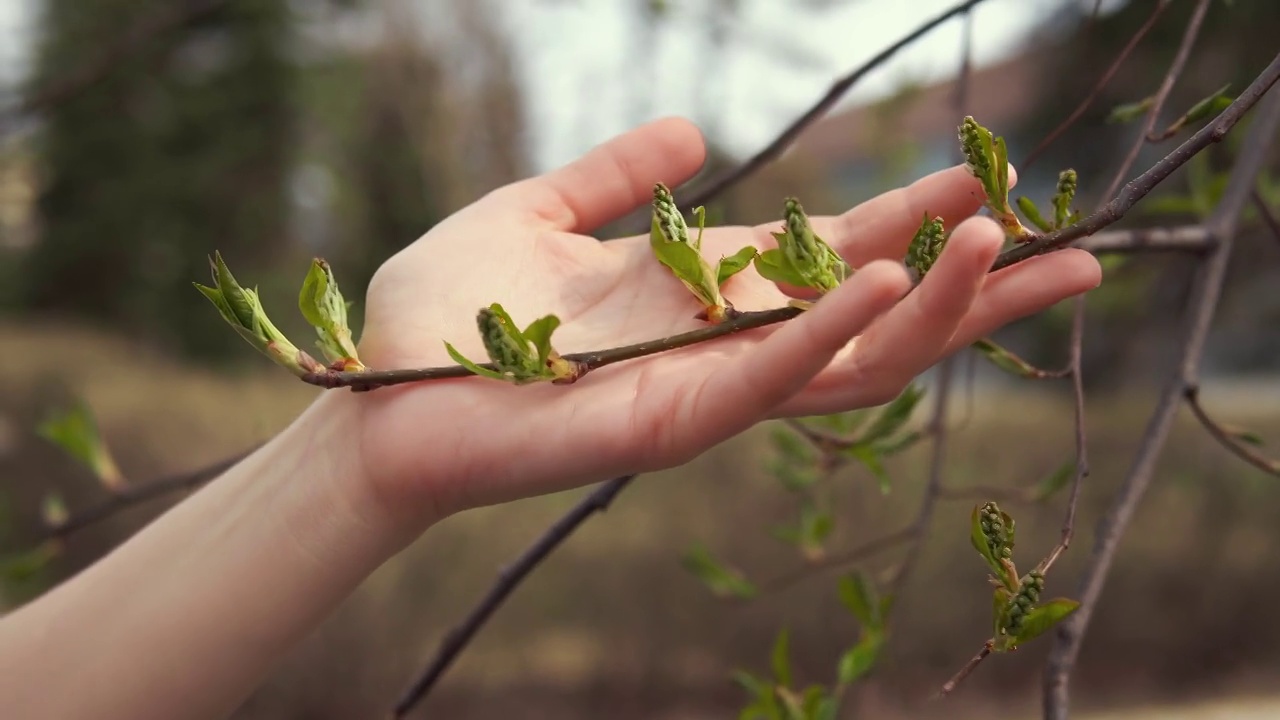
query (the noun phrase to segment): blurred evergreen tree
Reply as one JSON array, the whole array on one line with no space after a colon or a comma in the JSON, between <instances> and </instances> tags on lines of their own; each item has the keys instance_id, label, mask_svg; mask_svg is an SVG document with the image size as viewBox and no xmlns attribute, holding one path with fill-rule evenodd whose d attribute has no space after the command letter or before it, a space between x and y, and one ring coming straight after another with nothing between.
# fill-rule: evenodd
<instances>
[{"instance_id":1,"label":"blurred evergreen tree","mask_svg":"<svg viewBox=\"0 0 1280 720\"><path fill-rule=\"evenodd\" d=\"M195 355L239 354L240 347L191 318L208 316L208 303L190 284L207 276L206 256L217 248L237 267L263 268L282 245L287 212L284 181L291 152L291 67L286 57L290 36L290 16L285 0L230 0L174 29L148 38L114 61L101 80L48 109L39 141L42 183L38 206L41 236L25 260L23 301L33 310L56 312L107 323ZM173 0L46 0L33 85L37 89L77 71L108 38L124 34L151 15L172 10Z\"/></svg>"}]
</instances>

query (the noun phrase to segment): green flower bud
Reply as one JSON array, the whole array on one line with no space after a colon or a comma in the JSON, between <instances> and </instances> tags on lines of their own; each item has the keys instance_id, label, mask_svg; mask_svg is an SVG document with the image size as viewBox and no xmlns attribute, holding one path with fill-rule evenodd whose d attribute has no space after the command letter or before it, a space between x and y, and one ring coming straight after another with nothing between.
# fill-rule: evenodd
<instances>
[{"instance_id":1,"label":"green flower bud","mask_svg":"<svg viewBox=\"0 0 1280 720\"><path fill-rule=\"evenodd\" d=\"M654 215L659 229L664 238L669 242L675 242L690 243L687 225L682 214L676 206L673 195L669 189L660 182L654 185L653 198Z\"/></svg>"},{"instance_id":2,"label":"green flower bud","mask_svg":"<svg viewBox=\"0 0 1280 720\"><path fill-rule=\"evenodd\" d=\"M516 337L504 319L490 308L481 308L477 316L477 324L487 355L500 373L510 373L516 380L529 379L542 376L542 370L528 342Z\"/></svg>"},{"instance_id":3,"label":"green flower bud","mask_svg":"<svg viewBox=\"0 0 1280 720\"><path fill-rule=\"evenodd\" d=\"M1060 173L1055 194L1051 200L1054 208L1055 228L1062 228L1069 224L1073 218L1070 208L1076 194L1078 179L1076 171L1068 168Z\"/></svg>"},{"instance_id":4,"label":"green flower bud","mask_svg":"<svg viewBox=\"0 0 1280 720\"><path fill-rule=\"evenodd\" d=\"M938 258L946 242L946 237L942 219L938 217L931 220L926 213L908 249L906 260L908 267L914 269L921 278L929 271Z\"/></svg>"},{"instance_id":5,"label":"green flower bud","mask_svg":"<svg viewBox=\"0 0 1280 720\"><path fill-rule=\"evenodd\" d=\"M784 219L785 233L776 234L783 255L791 266L813 288L825 292L832 290L847 277L848 269L842 259L819 237L814 233L802 206L796 198L786 198L784 205Z\"/></svg>"}]
</instances>

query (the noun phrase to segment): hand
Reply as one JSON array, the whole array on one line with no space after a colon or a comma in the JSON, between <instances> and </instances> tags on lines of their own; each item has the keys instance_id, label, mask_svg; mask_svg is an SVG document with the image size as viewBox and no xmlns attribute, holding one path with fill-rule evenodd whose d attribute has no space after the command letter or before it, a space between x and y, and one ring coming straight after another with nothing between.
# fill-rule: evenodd
<instances>
[{"instance_id":1,"label":"hand","mask_svg":"<svg viewBox=\"0 0 1280 720\"><path fill-rule=\"evenodd\" d=\"M859 271L812 309L785 323L599 369L572 385L512 385L476 377L386 388L350 397L360 413L358 443L373 498L389 512L425 513L437 519L457 510L556 491L622 474L677 466L766 418L829 413L888 402L922 371L998 327L1098 285L1101 269L1084 251L1063 250L987 275L1004 237L995 222L972 216L981 205L979 183L959 166L877 197L837 217L813 218L814 229ZM474 322L477 309L499 301L520 326L551 312L564 322L552 340L560 353L604 349L696 329L699 303L652 255L645 235L603 243L583 234L649 202L655 181L675 186L694 175L706 152L699 132L687 121L669 119L652 123L612 140L560 170L501 188L447 219L380 267L369 287L360 357L375 370L449 364L444 340L472 358L485 359ZM941 258L917 290L898 303L910 285L900 261L925 211L957 227ZM749 268L725 284L724 295L741 311L784 306L789 296ZM703 251L711 262L746 245L769 248L781 221L766 226L713 228L704 235Z\"/></svg>"}]
</instances>

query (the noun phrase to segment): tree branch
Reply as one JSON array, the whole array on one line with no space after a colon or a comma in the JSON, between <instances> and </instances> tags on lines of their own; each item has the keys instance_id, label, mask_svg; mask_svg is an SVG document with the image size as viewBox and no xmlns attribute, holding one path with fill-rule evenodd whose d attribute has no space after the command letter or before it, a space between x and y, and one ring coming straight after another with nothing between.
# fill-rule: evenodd
<instances>
[{"instance_id":1,"label":"tree branch","mask_svg":"<svg viewBox=\"0 0 1280 720\"><path fill-rule=\"evenodd\" d=\"M1221 141L1234 125L1252 108L1280 77L1280 55L1277 55L1255 80L1214 120L1142 174L1125 185L1113 199L1097 211L1075 224L1054 232L1046 234L1001 254L993 265L993 270L999 270L1030 258L1068 245L1076 240L1092 234L1122 218L1134 205L1177 169L1211 144Z\"/></svg>"},{"instance_id":2,"label":"tree branch","mask_svg":"<svg viewBox=\"0 0 1280 720\"><path fill-rule=\"evenodd\" d=\"M445 635L437 651L425 670L397 702L393 711L393 718L403 718L428 693L474 636L526 576L593 514L605 511L617 496L635 479L636 475L628 475L613 479L599 486L567 514L558 520L511 565L500 571L496 582L464 620Z\"/></svg>"},{"instance_id":3,"label":"tree branch","mask_svg":"<svg viewBox=\"0 0 1280 720\"><path fill-rule=\"evenodd\" d=\"M1192 304L1178 372L1170 379L1148 424L1134 461L1108 511L1099 524L1093 553L1085 570L1080 592L1081 608L1059 626L1044 677L1043 709L1045 720L1066 720L1069 702L1069 675L1077 660L1084 635L1103 589L1121 539L1154 474L1156 463L1167 440L1179 403L1188 389L1196 386L1200 360L1221 292L1239 220L1264 159L1280 128L1280 93L1273 93L1267 100L1249 131L1220 202L1206 225L1217 244L1199 274L1197 290ZM1268 71L1280 65L1279 57Z\"/></svg>"},{"instance_id":4,"label":"tree branch","mask_svg":"<svg viewBox=\"0 0 1280 720\"><path fill-rule=\"evenodd\" d=\"M1212 419L1204 409L1199 400L1199 388L1189 386L1184 392L1185 400L1195 416L1206 430L1228 450L1255 467L1271 475L1280 476L1280 461L1272 460L1254 450L1239 439L1238 434Z\"/></svg>"},{"instance_id":5,"label":"tree branch","mask_svg":"<svg viewBox=\"0 0 1280 720\"><path fill-rule=\"evenodd\" d=\"M1173 0L1159 0L1148 18L1130 39L1113 61L1100 77L1081 103L1032 150L1025 157L1019 167L1021 172L1025 172L1036 159L1083 115L1100 95L1102 91L1123 65L1131 53L1154 26L1157 21Z\"/></svg>"},{"instance_id":6,"label":"tree branch","mask_svg":"<svg viewBox=\"0 0 1280 720\"><path fill-rule=\"evenodd\" d=\"M1280 222L1259 191L1255 188L1252 193L1252 199L1257 210L1264 224L1268 229L1276 240L1280 241Z\"/></svg>"}]
</instances>

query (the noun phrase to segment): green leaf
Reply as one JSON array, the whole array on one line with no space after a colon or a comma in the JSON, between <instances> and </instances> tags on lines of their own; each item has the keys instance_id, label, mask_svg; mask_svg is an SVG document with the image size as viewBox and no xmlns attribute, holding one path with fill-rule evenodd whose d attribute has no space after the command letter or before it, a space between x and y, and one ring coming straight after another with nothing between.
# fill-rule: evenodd
<instances>
[{"instance_id":1,"label":"green leaf","mask_svg":"<svg viewBox=\"0 0 1280 720\"><path fill-rule=\"evenodd\" d=\"M758 273L764 278L773 282L787 284L797 287L807 287L808 281L796 270L791 266L790 262L779 249L769 249L758 254L753 260L753 264Z\"/></svg>"},{"instance_id":2,"label":"green leaf","mask_svg":"<svg viewBox=\"0 0 1280 720\"><path fill-rule=\"evenodd\" d=\"M1067 486L1074 476L1076 464L1074 460L1068 460L1060 466L1051 474L1044 478L1037 484L1033 497L1034 502L1045 501Z\"/></svg>"},{"instance_id":3,"label":"green leaf","mask_svg":"<svg viewBox=\"0 0 1280 720\"><path fill-rule=\"evenodd\" d=\"M722 257L717 266L717 279L718 285L722 286L729 278L748 267L758 254L756 247L748 246L729 256Z\"/></svg>"},{"instance_id":4,"label":"green leaf","mask_svg":"<svg viewBox=\"0 0 1280 720\"><path fill-rule=\"evenodd\" d=\"M807 687L803 694L802 710L806 720L817 720L823 716L827 706L832 703L832 699L827 694L825 688L817 684Z\"/></svg>"},{"instance_id":5,"label":"green leaf","mask_svg":"<svg viewBox=\"0 0 1280 720\"><path fill-rule=\"evenodd\" d=\"M476 375L497 380L509 381L511 379L504 374L480 366L462 355L450 343L445 342L446 351L454 362L464 367Z\"/></svg>"},{"instance_id":6,"label":"green leaf","mask_svg":"<svg viewBox=\"0 0 1280 720\"><path fill-rule=\"evenodd\" d=\"M1196 122L1210 116L1215 116L1223 111L1232 103L1233 99L1225 94L1230 88L1230 83L1223 86L1210 95L1197 102L1183 117L1184 124Z\"/></svg>"},{"instance_id":7,"label":"green leaf","mask_svg":"<svg viewBox=\"0 0 1280 720\"><path fill-rule=\"evenodd\" d=\"M1046 221L1033 201L1029 198L1024 196L1019 196L1016 202L1018 207L1025 217L1034 225L1042 231L1047 232L1052 231L1052 225Z\"/></svg>"},{"instance_id":8,"label":"green leaf","mask_svg":"<svg viewBox=\"0 0 1280 720\"><path fill-rule=\"evenodd\" d=\"M865 629L876 630L883 626L880 602L875 586L865 572L857 571L840 578L838 585L839 598Z\"/></svg>"},{"instance_id":9,"label":"green leaf","mask_svg":"<svg viewBox=\"0 0 1280 720\"><path fill-rule=\"evenodd\" d=\"M920 431L915 430L900 435L895 438L891 438L879 441L873 444L874 451L882 457L888 457L908 449L925 437L924 433Z\"/></svg>"},{"instance_id":10,"label":"green leaf","mask_svg":"<svg viewBox=\"0 0 1280 720\"><path fill-rule=\"evenodd\" d=\"M995 161L995 170L997 175L999 192L999 198L1007 209L1007 201L1009 188L1008 179L1008 171L1009 169L1007 147L1004 138L998 136L994 138Z\"/></svg>"},{"instance_id":11,"label":"green leaf","mask_svg":"<svg viewBox=\"0 0 1280 720\"><path fill-rule=\"evenodd\" d=\"M1140 118L1148 112L1154 101L1154 96L1150 96L1137 102L1119 105L1112 109L1105 121L1110 124L1122 124L1131 122Z\"/></svg>"},{"instance_id":12,"label":"green leaf","mask_svg":"<svg viewBox=\"0 0 1280 720\"><path fill-rule=\"evenodd\" d=\"M783 627L777 637L771 655L771 666L776 682L783 687L789 687L792 683L792 679L789 658L789 633L787 628Z\"/></svg>"},{"instance_id":13,"label":"green leaf","mask_svg":"<svg viewBox=\"0 0 1280 720\"><path fill-rule=\"evenodd\" d=\"M212 266L214 280L224 302L239 325L247 329L255 328L254 317L254 304L244 289L235 279L219 252L215 251L215 255Z\"/></svg>"},{"instance_id":14,"label":"green leaf","mask_svg":"<svg viewBox=\"0 0 1280 720\"><path fill-rule=\"evenodd\" d=\"M700 300L707 306L723 305L716 280L716 275L697 250L691 245L686 243L661 241L652 245L656 258L665 266Z\"/></svg>"},{"instance_id":15,"label":"green leaf","mask_svg":"<svg viewBox=\"0 0 1280 720\"><path fill-rule=\"evenodd\" d=\"M1057 598L1046 602L1030 611L1023 619L1018 633L1015 639L1015 645L1034 639L1056 625L1075 612L1080 606L1079 601L1063 598Z\"/></svg>"},{"instance_id":16,"label":"green leaf","mask_svg":"<svg viewBox=\"0 0 1280 720\"><path fill-rule=\"evenodd\" d=\"M117 490L124 485L123 476L102 438L95 420L87 405L80 401L64 412L52 414L37 427L37 434L59 447L90 469L93 474L108 489Z\"/></svg>"},{"instance_id":17,"label":"green leaf","mask_svg":"<svg viewBox=\"0 0 1280 720\"><path fill-rule=\"evenodd\" d=\"M1000 565L988 544L982 528L982 505L975 505L971 514L971 530L970 537L972 546L977 550L980 555L993 570Z\"/></svg>"},{"instance_id":18,"label":"green leaf","mask_svg":"<svg viewBox=\"0 0 1280 720\"><path fill-rule=\"evenodd\" d=\"M540 364L545 364L552 353L551 336L561 323L560 319L554 315L548 315L534 321L522 331L522 336L536 347Z\"/></svg>"},{"instance_id":19,"label":"green leaf","mask_svg":"<svg viewBox=\"0 0 1280 720\"><path fill-rule=\"evenodd\" d=\"M19 584L24 583L38 576L61 552L59 543L53 542L46 542L30 550L4 556L0 561L0 577L8 584Z\"/></svg>"},{"instance_id":20,"label":"green leaf","mask_svg":"<svg viewBox=\"0 0 1280 720\"><path fill-rule=\"evenodd\" d=\"M364 368L358 360L347 317L348 303L344 300L328 262L316 257L312 262L299 294L299 307L304 317L315 329L319 339L317 344L325 357L332 362L350 361L354 368Z\"/></svg>"},{"instance_id":21,"label":"green leaf","mask_svg":"<svg viewBox=\"0 0 1280 720\"><path fill-rule=\"evenodd\" d=\"M843 654L838 664L838 680L840 684L847 685L865 676L873 667L883 646L883 635L878 632L865 633L862 640Z\"/></svg>"},{"instance_id":22,"label":"green leaf","mask_svg":"<svg viewBox=\"0 0 1280 720\"><path fill-rule=\"evenodd\" d=\"M844 450L842 454L857 460L875 476L882 494L888 494L891 488L890 480L880 454L874 445L865 443L857 443Z\"/></svg>"},{"instance_id":23,"label":"green leaf","mask_svg":"<svg viewBox=\"0 0 1280 720\"><path fill-rule=\"evenodd\" d=\"M707 549L700 545L696 545L682 557L682 565L690 572L700 579L716 597L747 599L754 597L757 593L756 589L738 570L727 567L712 557Z\"/></svg>"},{"instance_id":24,"label":"green leaf","mask_svg":"<svg viewBox=\"0 0 1280 720\"><path fill-rule=\"evenodd\" d=\"M1001 638L1003 634L1003 629L1007 626L1008 622L1006 615L1013 594L1007 587L996 587L993 593L993 638Z\"/></svg>"},{"instance_id":25,"label":"green leaf","mask_svg":"<svg viewBox=\"0 0 1280 720\"><path fill-rule=\"evenodd\" d=\"M813 446L796 433L786 427L778 427L770 434L774 448L781 457L795 464L812 464L817 458L817 453Z\"/></svg>"},{"instance_id":26,"label":"green leaf","mask_svg":"<svg viewBox=\"0 0 1280 720\"><path fill-rule=\"evenodd\" d=\"M890 436L899 431L909 420L911 415L925 393L922 387L913 383L905 388L903 392L883 408L867 430L862 435L859 439L859 443L872 443Z\"/></svg>"},{"instance_id":27,"label":"green leaf","mask_svg":"<svg viewBox=\"0 0 1280 720\"><path fill-rule=\"evenodd\" d=\"M1027 362L1001 346L988 339L984 338L973 343L971 347L983 355L995 366L1018 377L1033 379L1045 377L1045 372Z\"/></svg>"}]
</instances>

